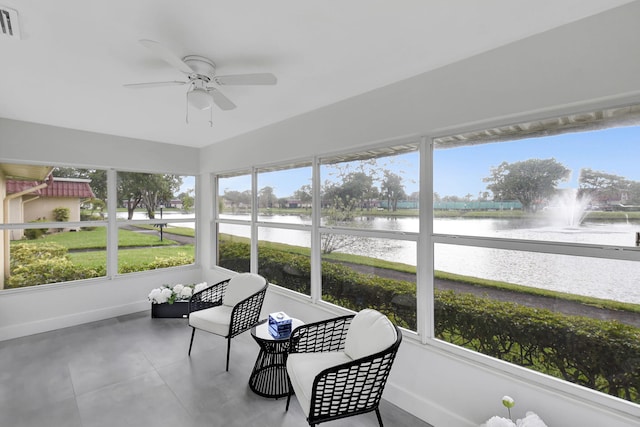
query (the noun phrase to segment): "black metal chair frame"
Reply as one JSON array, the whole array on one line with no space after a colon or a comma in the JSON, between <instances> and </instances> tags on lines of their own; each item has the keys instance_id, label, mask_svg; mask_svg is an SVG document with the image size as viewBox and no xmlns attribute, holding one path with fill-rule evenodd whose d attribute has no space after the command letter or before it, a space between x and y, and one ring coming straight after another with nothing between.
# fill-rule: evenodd
<instances>
[{"instance_id":1,"label":"black metal chair frame","mask_svg":"<svg viewBox=\"0 0 640 427\"><path fill-rule=\"evenodd\" d=\"M229 330L226 336L227 342L226 371L229 371L229 361L231 342L232 338L250 329L258 322L268 284L265 279L265 285L257 292L236 304L232 310ZM231 279L227 279L193 294L189 301L189 306L188 311L189 315L193 312L221 305L228 284ZM192 326L192 332L188 354L190 355L193 343L196 328Z\"/></svg>"},{"instance_id":2,"label":"black metal chair frame","mask_svg":"<svg viewBox=\"0 0 640 427\"><path fill-rule=\"evenodd\" d=\"M313 384L309 413L307 420L312 427L320 423L375 411L380 427L383 427L379 405L386 382L402 339L402 331L395 325L397 340L383 351L323 370L316 377ZM354 315L348 315L300 326L292 332L289 345L289 354L295 353L340 351L344 350L347 332ZM288 410L291 397L294 392L289 378L289 393L287 399L286 410Z\"/></svg>"}]
</instances>

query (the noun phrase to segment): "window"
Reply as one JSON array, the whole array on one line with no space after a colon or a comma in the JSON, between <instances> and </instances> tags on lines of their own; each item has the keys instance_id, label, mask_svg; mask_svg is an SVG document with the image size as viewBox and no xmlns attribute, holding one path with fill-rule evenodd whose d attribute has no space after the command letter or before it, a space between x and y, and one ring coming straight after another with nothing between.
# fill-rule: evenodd
<instances>
[{"instance_id":1,"label":"window","mask_svg":"<svg viewBox=\"0 0 640 427\"><path fill-rule=\"evenodd\" d=\"M103 170L34 165L0 163L0 193L5 201L0 209L3 222L0 226L2 243L2 288L15 288L87 279L131 272L193 263L195 243L194 176L185 176L123 172L119 176L118 194L112 197L118 201L120 209L112 214L118 218L118 247L108 245L109 215L106 202L109 198L107 191L110 172ZM118 250L118 265L109 265L107 252ZM179 245L169 237L181 234ZM153 182L160 186L155 192L151 191Z\"/></svg>"},{"instance_id":2,"label":"window","mask_svg":"<svg viewBox=\"0 0 640 427\"><path fill-rule=\"evenodd\" d=\"M34 165L2 163L0 167L0 193L4 201L0 212L3 219L1 238L2 244L3 271L0 288L16 288L99 277L106 275L106 237L105 206L106 172L102 170L93 170Z\"/></svg>"},{"instance_id":3,"label":"window","mask_svg":"<svg viewBox=\"0 0 640 427\"><path fill-rule=\"evenodd\" d=\"M117 172L118 210L118 273L125 273L192 264L195 258L195 180L193 176L183 176L171 174L155 174L132 172Z\"/></svg>"},{"instance_id":4,"label":"window","mask_svg":"<svg viewBox=\"0 0 640 427\"><path fill-rule=\"evenodd\" d=\"M241 174L243 175L220 176L217 183L218 189L218 218L242 220L250 220L252 204L251 179L251 174Z\"/></svg>"},{"instance_id":5,"label":"window","mask_svg":"<svg viewBox=\"0 0 640 427\"><path fill-rule=\"evenodd\" d=\"M418 181L419 161L418 142L319 159L314 167L311 161L257 168L252 174L218 175L217 219L219 246L218 265L237 271L251 271L251 261L255 258L255 269L272 283L310 297L356 310L367 307L376 308L391 316L399 325L416 330L416 277L418 226ZM243 206L255 206L254 210L240 208L240 202L233 204L228 201L229 194L237 200L244 194ZM315 255L321 270L313 275L312 268ZM320 278L319 286L314 293L313 277ZM226 251L232 239L235 251ZM255 187L250 186L255 176ZM255 250L250 239L255 239Z\"/></svg>"},{"instance_id":6,"label":"window","mask_svg":"<svg viewBox=\"0 0 640 427\"><path fill-rule=\"evenodd\" d=\"M217 251L216 264L234 271L243 272L250 272L251 246L251 208L253 203L251 179L251 174L247 173L234 174L218 176L216 180L217 187L216 208L217 220L216 225Z\"/></svg>"},{"instance_id":7,"label":"window","mask_svg":"<svg viewBox=\"0 0 640 427\"><path fill-rule=\"evenodd\" d=\"M634 278L640 271L640 237L640 175L634 161L640 139L640 108L633 106L575 115L435 139L433 156L433 245L435 277L435 337L449 342L631 401L640 402L638 386L634 380L640 371L640 348L637 337L640 332L640 298Z\"/></svg>"},{"instance_id":8,"label":"window","mask_svg":"<svg viewBox=\"0 0 640 427\"><path fill-rule=\"evenodd\" d=\"M258 219L258 273L265 277L272 283L309 296L311 284L311 248L312 172L310 161L267 168L257 169Z\"/></svg>"},{"instance_id":9,"label":"window","mask_svg":"<svg viewBox=\"0 0 640 427\"><path fill-rule=\"evenodd\" d=\"M417 226L419 197L418 187L419 173L419 155L416 144L407 144L383 150L372 150L365 152L322 159L321 172L321 191L322 225L366 229L418 232ZM395 218L395 221L387 221L386 218Z\"/></svg>"},{"instance_id":10,"label":"window","mask_svg":"<svg viewBox=\"0 0 640 427\"><path fill-rule=\"evenodd\" d=\"M416 284L417 244L419 228L419 153L417 143L409 142L405 144L321 159L321 204L320 247L322 259L322 299L357 311L366 308L374 308L386 314L399 325L416 331Z\"/></svg>"}]
</instances>

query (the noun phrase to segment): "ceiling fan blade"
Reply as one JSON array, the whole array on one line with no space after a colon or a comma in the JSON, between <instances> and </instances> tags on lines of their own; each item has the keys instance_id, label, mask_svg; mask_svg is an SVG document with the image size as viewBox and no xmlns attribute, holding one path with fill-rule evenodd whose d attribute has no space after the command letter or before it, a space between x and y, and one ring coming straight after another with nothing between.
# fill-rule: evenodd
<instances>
[{"instance_id":1,"label":"ceiling fan blade","mask_svg":"<svg viewBox=\"0 0 640 427\"><path fill-rule=\"evenodd\" d=\"M175 81L166 81L164 82L157 82L141 83L127 84L123 85L124 87L137 89L138 88L151 88L155 87L174 86L182 85L187 84L187 82Z\"/></svg>"},{"instance_id":2,"label":"ceiling fan blade","mask_svg":"<svg viewBox=\"0 0 640 427\"><path fill-rule=\"evenodd\" d=\"M258 73L254 74L247 74L235 75L219 76L213 77L217 84L222 85L274 85L277 83L277 79L274 74L268 73Z\"/></svg>"},{"instance_id":3,"label":"ceiling fan blade","mask_svg":"<svg viewBox=\"0 0 640 427\"><path fill-rule=\"evenodd\" d=\"M152 40L146 40L144 39L139 41L141 44L150 50L156 55L171 65L175 68L181 71L186 74L190 74L194 73L194 70L180 58L168 49L159 43Z\"/></svg>"},{"instance_id":4,"label":"ceiling fan blade","mask_svg":"<svg viewBox=\"0 0 640 427\"><path fill-rule=\"evenodd\" d=\"M214 102L220 109L225 110L231 110L236 108L235 104L219 91L213 88L209 88L209 92L211 95Z\"/></svg>"}]
</instances>

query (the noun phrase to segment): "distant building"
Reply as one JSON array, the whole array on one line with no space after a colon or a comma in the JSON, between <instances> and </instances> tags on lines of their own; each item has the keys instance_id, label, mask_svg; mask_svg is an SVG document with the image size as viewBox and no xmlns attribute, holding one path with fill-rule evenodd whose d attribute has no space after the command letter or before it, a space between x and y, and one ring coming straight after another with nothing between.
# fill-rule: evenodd
<instances>
[{"instance_id":1,"label":"distant building","mask_svg":"<svg viewBox=\"0 0 640 427\"><path fill-rule=\"evenodd\" d=\"M55 222L54 209L59 208L68 208L70 213L69 221L74 222L80 221L80 212L81 202L86 199L94 198L95 196L89 184L90 180L86 179L50 177L46 182L8 179L6 183L6 193L9 198L9 214L10 222L30 222L40 219ZM17 240L23 237L23 230L11 230L11 240Z\"/></svg>"}]
</instances>

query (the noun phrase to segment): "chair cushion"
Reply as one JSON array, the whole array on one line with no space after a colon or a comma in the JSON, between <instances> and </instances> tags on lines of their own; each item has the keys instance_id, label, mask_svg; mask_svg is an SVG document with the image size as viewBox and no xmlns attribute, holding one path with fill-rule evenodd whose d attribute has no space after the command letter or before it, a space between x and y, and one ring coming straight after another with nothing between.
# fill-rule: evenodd
<instances>
[{"instance_id":1,"label":"chair cushion","mask_svg":"<svg viewBox=\"0 0 640 427\"><path fill-rule=\"evenodd\" d=\"M327 368L351 361L351 359L343 352L320 352L316 353L293 353L288 355L287 364L287 372L291 381L292 386L298 400L306 416L308 417L310 408L311 392L315 377L323 370Z\"/></svg>"},{"instance_id":2,"label":"chair cushion","mask_svg":"<svg viewBox=\"0 0 640 427\"><path fill-rule=\"evenodd\" d=\"M222 303L223 305L232 307L260 290L266 284L266 279L257 274L249 273L243 273L231 278L226 288Z\"/></svg>"},{"instance_id":3,"label":"chair cushion","mask_svg":"<svg viewBox=\"0 0 640 427\"><path fill-rule=\"evenodd\" d=\"M352 320L346 338L344 352L353 359L356 359L374 354L387 348L393 344L397 339L395 327L387 317L376 310L369 309L365 309L357 313Z\"/></svg>"},{"instance_id":4,"label":"chair cushion","mask_svg":"<svg viewBox=\"0 0 640 427\"><path fill-rule=\"evenodd\" d=\"M222 305L189 313L189 325L193 327L226 337L229 333L229 327L231 319L232 307Z\"/></svg>"}]
</instances>

